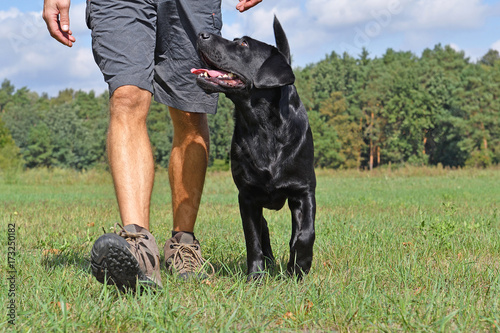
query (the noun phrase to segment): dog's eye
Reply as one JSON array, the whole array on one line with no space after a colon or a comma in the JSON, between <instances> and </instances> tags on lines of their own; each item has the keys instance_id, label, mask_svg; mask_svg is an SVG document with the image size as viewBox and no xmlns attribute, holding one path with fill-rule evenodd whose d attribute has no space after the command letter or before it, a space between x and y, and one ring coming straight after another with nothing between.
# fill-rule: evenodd
<instances>
[{"instance_id":1,"label":"dog's eye","mask_svg":"<svg viewBox=\"0 0 500 333\"><path fill-rule=\"evenodd\" d=\"M248 47L248 43L245 41L241 41L240 44L240 46Z\"/></svg>"}]
</instances>

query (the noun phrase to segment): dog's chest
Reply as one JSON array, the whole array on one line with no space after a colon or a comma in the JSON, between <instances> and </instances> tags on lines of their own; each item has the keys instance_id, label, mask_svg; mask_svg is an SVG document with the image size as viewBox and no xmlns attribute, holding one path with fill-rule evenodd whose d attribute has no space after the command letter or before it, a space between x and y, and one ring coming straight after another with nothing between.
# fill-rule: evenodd
<instances>
[{"instance_id":1,"label":"dog's chest","mask_svg":"<svg viewBox=\"0 0 500 333\"><path fill-rule=\"evenodd\" d=\"M283 154L293 145L294 137L284 131L284 126L275 126L269 122L264 124L250 128L246 127L241 127L236 124L232 145L233 156L251 168L268 172L286 160L290 157Z\"/></svg>"},{"instance_id":2,"label":"dog's chest","mask_svg":"<svg viewBox=\"0 0 500 333\"><path fill-rule=\"evenodd\" d=\"M253 99L249 102L235 100L235 125L231 150L231 165L234 181L240 191L250 192L252 196L256 196L267 202L277 206L283 203L287 196L293 192L300 192L309 185L310 175L314 173L312 164L313 158L313 144L306 113L297 95L289 93L296 91L289 86L286 94L281 89L268 92L268 96Z\"/></svg>"},{"instance_id":3,"label":"dog's chest","mask_svg":"<svg viewBox=\"0 0 500 333\"><path fill-rule=\"evenodd\" d=\"M286 130L288 129L278 126L273 127L267 126L250 131L240 130L236 128L232 143L231 156L233 177L238 187L249 186L267 195L281 197L279 193L287 188L294 183L293 179L301 176L297 170L298 160L301 148L300 144L303 135L296 132L292 134Z\"/></svg>"}]
</instances>

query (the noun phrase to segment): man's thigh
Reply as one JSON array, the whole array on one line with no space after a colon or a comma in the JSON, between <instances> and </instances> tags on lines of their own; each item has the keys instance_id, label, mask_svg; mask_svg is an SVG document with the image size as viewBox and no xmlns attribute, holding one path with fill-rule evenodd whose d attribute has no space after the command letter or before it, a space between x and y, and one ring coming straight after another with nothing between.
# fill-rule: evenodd
<instances>
[{"instance_id":1,"label":"man's thigh","mask_svg":"<svg viewBox=\"0 0 500 333\"><path fill-rule=\"evenodd\" d=\"M196 50L196 42L199 32L208 32L220 35L222 26L221 9L221 0L159 0L158 6L157 41L155 59L155 74L154 81L155 99L162 103L184 111L204 113L215 113L218 94L207 95L197 84L195 76L190 72L191 68L199 68L203 66Z\"/></svg>"},{"instance_id":2,"label":"man's thigh","mask_svg":"<svg viewBox=\"0 0 500 333\"><path fill-rule=\"evenodd\" d=\"M102 72L105 80L109 86L110 96L119 87L125 85L133 85L153 93L154 55L156 40L156 6L153 1L143 0L87 0L87 24L92 31L92 47L95 60Z\"/></svg>"}]
</instances>

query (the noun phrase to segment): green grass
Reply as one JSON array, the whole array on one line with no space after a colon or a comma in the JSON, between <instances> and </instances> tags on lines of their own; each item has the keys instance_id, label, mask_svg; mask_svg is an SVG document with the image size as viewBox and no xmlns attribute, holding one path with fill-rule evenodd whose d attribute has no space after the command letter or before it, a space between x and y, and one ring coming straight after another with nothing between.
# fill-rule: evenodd
<instances>
[{"instance_id":1,"label":"green grass","mask_svg":"<svg viewBox=\"0 0 500 333\"><path fill-rule=\"evenodd\" d=\"M261 285L245 283L246 253L237 204L237 192L228 173L212 173L208 175L196 233L201 242L204 254L216 268L217 274L206 283L182 282L162 272L164 290L156 293L122 293L98 283L90 274L89 255L93 242L119 219L111 179L103 172L76 173L62 170L37 170L0 178L0 244L2 280L0 295L0 331L9 330L41 332L59 331L121 332L144 331L158 332L309 331L499 331L500 324L500 170L450 170L423 168L408 168L371 172L344 171L340 172L318 171L316 240L314 261L310 274L300 283L283 275L288 255L290 220L288 208L279 212L265 211L278 266ZM160 171L156 178L152 206L152 231L162 247L171 230L171 213L167 175ZM7 323L8 288L7 283L7 226L10 222L16 224L16 295L17 315L15 328Z\"/></svg>"}]
</instances>

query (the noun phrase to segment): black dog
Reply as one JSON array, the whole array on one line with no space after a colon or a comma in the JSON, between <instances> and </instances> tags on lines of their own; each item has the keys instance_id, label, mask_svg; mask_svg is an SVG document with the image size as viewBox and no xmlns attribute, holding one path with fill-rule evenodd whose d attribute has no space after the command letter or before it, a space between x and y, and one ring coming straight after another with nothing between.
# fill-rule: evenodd
<instances>
[{"instance_id":1,"label":"black dog","mask_svg":"<svg viewBox=\"0 0 500 333\"><path fill-rule=\"evenodd\" d=\"M235 126L231 149L231 168L234 181L239 191L239 203L247 250L248 280L261 277L266 264L273 264L274 259L270 243L268 227L263 215L263 208L278 210L283 207L287 199L292 215L292 233L290 243L290 257L286 271L299 277L311 268L315 235L314 225L316 205L315 200L316 179L313 165L314 147L306 111L293 84L295 79L290 63L290 53L287 39L279 21L274 17L274 31L277 47L246 37L230 41L216 35L204 33L199 34L197 45L200 57L210 69L193 69L191 73L198 74L197 84L208 92L223 92L235 105Z\"/></svg>"}]
</instances>

